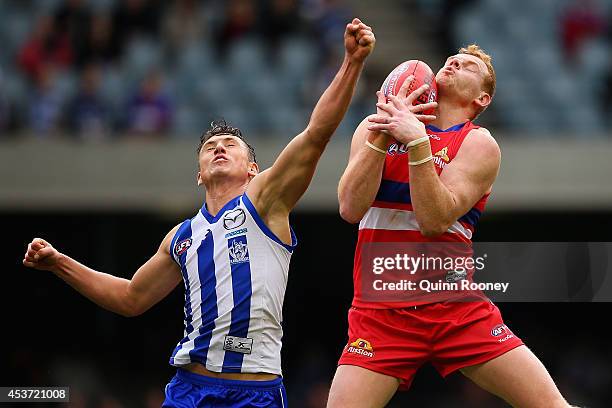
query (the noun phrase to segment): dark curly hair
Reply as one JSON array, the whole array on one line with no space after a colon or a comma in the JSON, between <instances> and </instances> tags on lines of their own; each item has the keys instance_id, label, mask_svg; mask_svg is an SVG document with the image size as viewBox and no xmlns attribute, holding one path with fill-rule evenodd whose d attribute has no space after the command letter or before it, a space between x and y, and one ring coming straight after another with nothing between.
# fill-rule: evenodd
<instances>
[{"instance_id":1,"label":"dark curly hair","mask_svg":"<svg viewBox=\"0 0 612 408\"><path fill-rule=\"evenodd\" d=\"M239 128L233 127L227 123L224 119L211 122L210 128L203 133L200 137L200 141L197 150L198 156L203 146L207 140L214 136L221 135L230 135L235 136L242 140L246 145L248 149L248 157L249 161L257 163L255 151L253 147L246 141L242 134L242 132Z\"/></svg>"}]
</instances>

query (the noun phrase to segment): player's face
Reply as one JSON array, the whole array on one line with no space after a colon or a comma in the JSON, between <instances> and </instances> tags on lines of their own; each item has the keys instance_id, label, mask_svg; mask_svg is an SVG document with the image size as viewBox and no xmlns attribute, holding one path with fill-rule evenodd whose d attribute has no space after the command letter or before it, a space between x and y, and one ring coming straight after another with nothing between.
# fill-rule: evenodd
<instances>
[{"instance_id":1,"label":"player's face","mask_svg":"<svg viewBox=\"0 0 612 408\"><path fill-rule=\"evenodd\" d=\"M248 148L244 142L238 137L231 135L218 135L212 137L205 142L200 151L199 156L199 163L200 171L198 177L198 184L206 184L207 181L224 177L228 177L241 182L248 179L254 168L254 163L249 161Z\"/></svg>"},{"instance_id":2,"label":"player's face","mask_svg":"<svg viewBox=\"0 0 612 408\"><path fill-rule=\"evenodd\" d=\"M436 75L436 82L438 87L439 95L443 97L446 95L452 95L468 102L478 98L483 90L484 79L488 74L488 70L485 64L482 60L475 56L467 54L458 54L448 58L443 66Z\"/></svg>"}]
</instances>

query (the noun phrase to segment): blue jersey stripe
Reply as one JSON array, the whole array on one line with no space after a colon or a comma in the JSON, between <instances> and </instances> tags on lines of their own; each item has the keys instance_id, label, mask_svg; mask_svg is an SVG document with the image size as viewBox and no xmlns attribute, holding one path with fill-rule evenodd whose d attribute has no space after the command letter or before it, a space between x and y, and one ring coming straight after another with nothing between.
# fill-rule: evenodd
<instances>
[{"instance_id":1,"label":"blue jersey stripe","mask_svg":"<svg viewBox=\"0 0 612 408\"><path fill-rule=\"evenodd\" d=\"M194 342L194 349L189 352L190 357L192 362L199 362L206 366L208 350L212 336L212 332L215 326L215 320L218 316L216 289L216 281L214 257L214 241L212 231L208 230L207 234L197 250L198 262L198 274L200 282L201 300L201 312L202 320L198 335Z\"/></svg>"},{"instance_id":2,"label":"blue jersey stripe","mask_svg":"<svg viewBox=\"0 0 612 408\"><path fill-rule=\"evenodd\" d=\"M234 307L231 312L231 323L228 335L237 337L246 338L248 334L250 317L250 310L252 293L251 274L247 238L243 235L228 240L228 250L230 258ZM223 363L222 372L241 372L242 365L244 354L233 351L226 351Z\"/></svg>"},{"instance_id":3,"label":"blue jersey stripe","mask_svg":"<svg viewBox=\"0 0 612 408\"><path fill-rule=\"evenodd\" d=\"M191 224L191 220L186 220L179 228L173 239L170 250L172 251L173 257L178 257L178 261L182 274L185 287L185 299L184 314L185 330L187 334L176 347L173 352L171 358L171 364L173 364L174 357L180 349L185 341L187 341L187 336L193 331L191 301L190 286L190 282L186 266L187 249L179 255L175 254L176 247L176 243L191 238L192 234Z\"/></svg>"},{"instance_id":4,"label":"blue jersey stripe","mask_svg":"<svg viewBox=\"0 0 612 408\"><path fill-rule=\"evenodd\" d=\"M474 208L471 209L471 210L460 218L459 217L459 221L465 222L473 226L475 226L477 223L481 215L481 213L478 209Z\"/></svg>"},{"instance_id":5,"label":"blue jersey stripe","mask_svg":"<svg viewBox=\"0 0 612 408\"><path fill-rule=\"evenodd\" d=\"M398 182L387 180L382 180L375 200L394 203L398 203L411 204L410 189L409 183Z\"/></svg>"},{"instance_id":6,"label":"blue jersey stripe","mask_svg":"<svg viewBox=\"0 0 612 408\"><path fill-rule=\"evenodd\" d=\"M464 122L450 127L444 130L440 129L433 125L426 125L427 129L437 133L449 132L454 131L458 131L462 129L465 125L468 122Z\"/></svg>"}]
</instances>

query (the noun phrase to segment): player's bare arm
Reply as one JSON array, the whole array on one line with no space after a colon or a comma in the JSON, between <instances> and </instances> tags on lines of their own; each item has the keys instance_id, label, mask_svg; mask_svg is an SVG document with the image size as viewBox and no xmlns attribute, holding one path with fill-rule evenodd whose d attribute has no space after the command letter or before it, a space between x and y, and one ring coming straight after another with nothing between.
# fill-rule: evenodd
<instances>
[{"instance_id":1,"label":"player's bare arm","mask_svg":"<svg viewBox=\"0 0 612 408\"><path fill-rule=\"evenodd\" d=\"M480 128L471 131L466 138L453 160L438 177L432 161L424 164L410 167L411 180L410 189L412 203L417 220L424 235L429 236L437 236L442 234L458 219L470 210L481 197L490 191L499 170L501 155L498 145L486 129Z\"/></svg>"},{"instance_id":2,"label":"player's bare arm","mask_svg":"<svg viewBox=\"0 0 612 408\"><path fill-rule=\"evenodd\" d=\"M311 181L318 161L331 137L347 111L366 59L374 49L375 38L371 28L355 18L347 27L344 35L345 55L342 65L332 82L320 98L314 109L306 129L292 140L281 153L272 167L256 176L248 186L247 192L261 216L275 233L280 232L279 236L289 236L287 216L304 193Z\"/></svg>"},{"instance_id":3,"label":"player's bare arm","mask_svg":"<svg viewBox=\"0 0 612 408\"><path fill-rule=\"evenodd\" d=\"M105 273L96 271L82 264L57 250L48 242L40 238L35 238L28 246L23 262L25 266L41 270L51 271L83 295L101 307L127 317L136 316L143 313L169 294L181 281L182 277L179 267L173 260L169 251L170 243L179 226L177 226L167 234L155 254L137 270L131 280L121 278Z\"/></svg>"},{"instance_id":4,"label":"player's bare arm","mask_svg":"<svg viewBox=\"0 0 612 408\"><path fill-rule=\"evenodd\" d=\"M463 215L485 194L489 192L498 173L501 157L499 146L487 130L480 128L472 130L463 143L454 159L438 177L431 159L422 163L410 165L410 191L413 208L422 233L426 236L438 236L445 232L457 219ZM401 93L396 97L391 95L389 103L379 100L378 107L386 112L388 116L374 115L368 119L371 123L369 129L375 131L386 131L401 143L409 144L424 138L428 138L424 124L418 120L408 107L409 99L401 99Z\"/></svg>"},{"instance_id":5,"label":"player's bare arm","mask_svg":"<svg viewBox=\"0 0 612 408\"><path fill-rule=\"evenodd\" d=\"M380 185L386 150L391 138L389 134L379 131L370 131L368 127L369 123L367 118L360 123L353 136L348 164L339 182L338 193L340 212L341 217L346 221L352 223L359 222L373 202ZM422 115L423 111L438 107L436 102L408 107L420 121L434 120L436 116ZM409 97L412 102L426 91L427 87L419 87ZM386 116L386 112L376 108L379 115ZM376 95L384 101L384 97L379 90ZM406 80L407 84L415 78L410 76Z\"/></svg>"}]
</instances>

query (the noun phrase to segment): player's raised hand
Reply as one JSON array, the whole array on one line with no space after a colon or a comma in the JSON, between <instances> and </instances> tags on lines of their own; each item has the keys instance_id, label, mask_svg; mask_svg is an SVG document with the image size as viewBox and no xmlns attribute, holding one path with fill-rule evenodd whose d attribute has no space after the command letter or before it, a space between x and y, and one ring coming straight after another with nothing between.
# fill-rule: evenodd
<instances>
[{"instance_id":1,"label":"player's raised hand","mask_svg":"<svg viewBox=\"0 0 612 408\"><path fill-rule=\"evenodd\" d=\"M23 265L40 270L52 270L57 264L62 255L46 241L40 238L35 238L28 246L28 247L23 260Z\"/></svg>"},{"instance_id":2,"label":"player's raised hand","mask_svg":"<svg viewBox=\"0 0 612 408\"><path fill-rule=\"evenodd\" d=\"M417 101L419 97L429 89L429 86L425 84L418 88L408 95L408 92L410 88L410 82L414 81L414 76L408 76L400 88L397 95L398 101L402 101L405 106L413 113L414 113L419 120L423 122L427 122L435 120L437 116L421 114L423 112L432 109L436 109L438 106L437 102L432 102L421 104L413 105L415 101Z\"/></svg>"},{"instance_id":3,"label":"player's raised hand","mask_svg":"<svg viewBox=\"0 0 612 408\"><path fill-rule=\"evenodd\" d=\"M376 106L382 113L368 116L369 123L368 130L373 131L385 132L397 140L398 142L406 144L427 135L424 123L418 119L416 115L411 110L398 96L388 95L389 103L379 101Z\"/></svg>"},{"instance_id":4,"label":"player's raised hand","mask_svg":"<svg viewBox=\"0 0 612 408\"><path fill-rule=\"evenodd\" d=\"M344 36L345 49L348 57L357 62L363 62L370 54L374 48L375 42L375 37L371 27L368 26L356 17L351 23L347 24Z\"/></svg>"}]
</instances>

